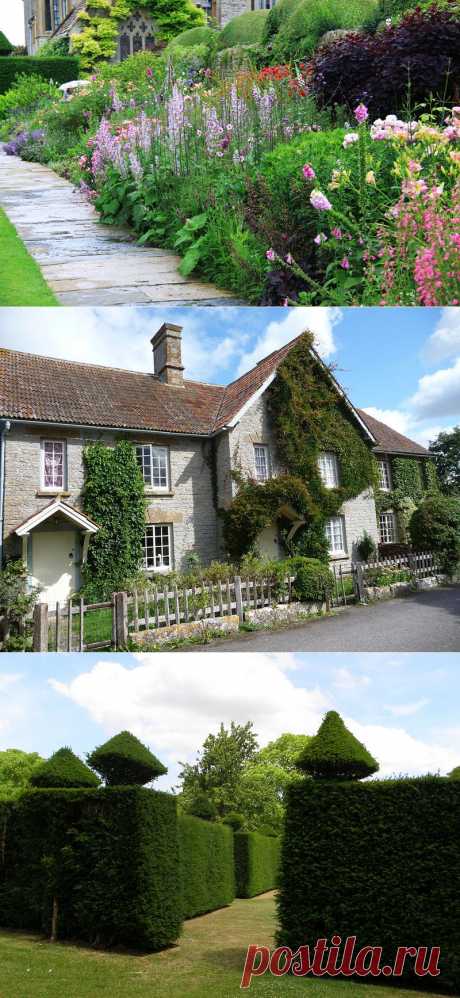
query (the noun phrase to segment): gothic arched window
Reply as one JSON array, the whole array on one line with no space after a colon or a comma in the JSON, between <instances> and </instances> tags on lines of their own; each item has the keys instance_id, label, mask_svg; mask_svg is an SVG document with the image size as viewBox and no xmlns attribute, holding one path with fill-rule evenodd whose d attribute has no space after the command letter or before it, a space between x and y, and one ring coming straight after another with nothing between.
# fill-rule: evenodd
<instances>
[{"instance_id":1,"label":"gothic arched window","mask_svg":"<svg viewBox=\"0 0 460 998\"><path fill-rule=\"evenodd\" d=\"M154 28L153 21L149 18L144 16L137 11L120 23L119 30L120 31L119 38L117 60L122 61L131 55L144 50L152 51L155 47Z\"/></svg>"}]
</instances>

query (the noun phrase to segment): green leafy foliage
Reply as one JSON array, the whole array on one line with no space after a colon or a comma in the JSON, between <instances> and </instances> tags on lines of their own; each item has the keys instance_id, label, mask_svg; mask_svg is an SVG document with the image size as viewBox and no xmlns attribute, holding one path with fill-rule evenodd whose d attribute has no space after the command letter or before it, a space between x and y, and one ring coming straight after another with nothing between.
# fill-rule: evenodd
<instances>
[{"instance_id":1,"label":"green leafy foliage","mask_svg":"<svg viewBox=\"0 0 460 998\"><path fill-rule=\"evenodd\" d=\"M440 494L430 493L424 499L418 508L414 512L408 525L413 546L418 550L429 550L439 554L442 566L447 572L454 572L460 561L460 498L444 496Z\"/></svg>"},{"instance_id":2,"label":"green leafy foliage","mask_svg":"<svg viewBox=\"0 0 460 998\"><path fill-rule=\"evenodd\" d=\"M282 30L273 37L273 59L279 60L305 59L315 51L322 36L328 32L339 29L352 29L371 24L376 26L381 17L377 0L325 0L299 0L292 8L287 18L283 20Z\"/></svg>"},{"instance_id":3,"label":"green leafy foliage","mask_svg":"<svg viewBox=\"0 0 460 998\"><path fill-rule=\"evenodd\" d=\"M449 494L456 494L460 493L460 426L456 426L451 431L444 431L439 434L436 440L431 443L429 449L434 458L435 466L439 483L443 491Z\"/></svg>"},{"instance_id":4,"label":"green leafy foliage","mask_svg":"<svg viewBox=\"0 0 460 998\"><path fill-rule=\"evenodd\" d=\"M355 545L359 556L362 561L366 562L377 555L377 547L373 539L365 529L362 536Z\"/></svg>"},{"instance_id":5,"label":"green leafy foliage","mask_svg":"<svg viewBox=\"0 0 460 998\"><path fill-rule=\"evenodd\" d=\"M4 93L0 93L0 120L23 113L33 111L50 100L59 96L59 91L56 85L37 74L22 74L16 78L14 85Z\"/></svg>"},{"instance_id":6,"label":"green leafy foliage","mask_svg":"<svg viewBox=\"0 0 460 998\"><path fill-rule=\"evenodd\" d=\"M184 763L179 775L181 798L186 808L198 793L203 793L212 799L221 817L230 811L238 810L238 787L244 767L254 757L258 747L256 737L253 732L252 721L242 726L232 721L229 730L221 723L217 734L208 734L194 764Z\"/></svg>"},{"instance_id":7,"label":"green leafy foliage","mask_svg":"<svg viewBox=\"0 0 460 998\"><path fill-rule=\"evenodd\" d=\"M100 443L91 443L84 451L85 478L84 499L85 512L98 524L99 531L92 539L84 572L84 589L88 602L111 598L113 592L125 590L138 572L142 557L142 543L145 530L145 503L143 478L136 459L134 447L129 443L122 440L113 449Z\"/></svg>"},{"instance_id":8,"label":"green leafy foliage","mask_svg":"<svg viewBox=\"0 0 460 998\"><path fill-rule=\"evenodd\" d=\"M218 46L218 50L232 48L239 45L246 45L255 44L261 42L263 37L267 11L261 10L255 11L248 11L235 17L230 20L220 33L219 37Z\"/></svg>"},{"instance_id":9,"label":"green leafy foliage","mask_svg":"<svg viewBox=\"0 0 460 998\"><path fill-rule=\"evenodd\" d=\"M208 47L213 47L219 37L218 32L214 29L204 25L198 27L192 28L182 32L171 39L166 48L167 53L176 47L185 48L194 47L197 45L205 45Z\"/></svg>"},{"instance_id":10,"label":"green leafy foliage","mask_svg":"<svg viewBox=\"0 0 460 998\"><path fill-rule=\"evenodd\" d=\"M228 812L222 820L223 824L228 826L235 832L240 830L244 828L245 823L245 819L244 815L238 812Z\"/></svg>"},{"instance_id":11,"label":"green leafy foliage","mask_svg":"<svg viewBox=\"0 0 460 998\"><path fill-rule=\"evenodd\" d=\"M13 46L6 36L3 31L0 30L0 57L9 56L13 51Z\"/></svg>"},{"instance_id":12,"label":"green leafy foliage","mask_svg":"<svg viewBox=\"0 0 460 998\"><path fill-rule=\"evenodd\" d=\"M45 760L36 752L29 753L16 749L8 749L0 752L0 801L12 800L20 796L30 785L31 776L37 767Z\"/></svg>"},{"instance_id":13,"label":"green leafy foliage","mask_svg":"<svg viewBox=\"0 0 460 998\"><path fill-rule=\"evenodd\" d=\"M175 943L180 933L182 918L181 879L175 798L170 795L138 787L75 790L35 790L25 794L4 813L6 823L0 905L4 926L50 934L53 902L57 903L57 939L75 939L101 946L125 946L139 950L158 950Z\"/></svg>"},{"instance_id":14,"label":"green leafy foliage","mask_svg":"<svg viewBox=\"0 0 460 998\"><path fill-rule=\"evenodd\" d=\"M351 935L357 936L355 953L363 946L377 944L383 948L381 964L392 963L401 939L410 939L413 947L439 945L441 977L436 977L436 988L458 992L460 985L460 913L458 903L460 888L460 855L458 847L458 831L460 819L460 786L459 781L436 777L360 783L342 783L308 780L289 788L278 897L279 932L277 942L295 950L307 940L330 939L335 932L344 939ZM402 985L412 984L420 989L420 977L416 977L410 959Z\"/></svg>"},{"instance_id":15,"label":"green leafy foliage","mask_svg":"<svg viewBox=\"0 0 460 998\"><path fill-rule=\"evenodd\" d=\"M210 821L215 821L217 817L217 809L212 799L202 792L196 793L196 795L187 806L187 813L203 820Z\"/></svg>"},{"instance_id":16,"label":"green leafy foliage","mask_svg":"<svg viewBox=\"0 0 460 998\"><path fill-rule=\"evenodd\" d=\"M329 600L334 589L334 578L333 574L328 567L316 559L301 558L303 559L298 559L300 563L296 573L294 588L295 595L301 602L316 601L322 602Z\"/></svg>"},{"instance_id":17,"label":"green leafy foliage","mask_svg":"<svg viewBox=\"0 0 460 998\"><path fill-rule=\"evenodd\" d=\"M32 786L44 788L82 788L97 787L100 781L92 771L67 747L63 747L55 752L48 760L44 761L31 772L30 782Z\"/></svg>"},{"instance_id":18,"label":"green leafy foliage","mask_svg":"<svg viewBox=\"0 0 460 998\"><path fill-rule=\"evenodd\" d=\"M179 846L182 876L182 910L184 919L191 918L231 904L235 896L235 880L232 830L221 823L210 823L194 816L180 815L178 820L179 836Z\"/></svg>"},{"instance_id":19,"label":"green leafy foliage","mask_svg":"<svg viewBox=\"0 0 460 998\"><path fill-rule=\"evenodd\" d=\"M94 750L87 757L88 764L101 775L107 785L143 785L166 773L167 769L143 743L128 731L122 731Z\"/></svg>"},{"instance_id":20,"label":"green leafy foliage","mask_svg":"<svg viewBox=\"0 0 460 998\"><path fill-rule=\"evenodd\" d=\"M460 780L460 764L459 766L455 767L450 771L448 775L449 779L453 779Z\"/></svg>"},{"instance_id":21,"label":"green leafy foliage","mask_svg":"<svg viewBox=\"0 0 460 998\"><path fill-rule=\"evenodd\" d=\"M307 523L312 521L315 515L319 515L319 511L313 502L306 484L299 478L289 475L281 475L260 483L253 480L241 480L237 493L230 507L222 513L225 545L231 557L238 560L247 552L255 548L258 535L267 526L277 520L283 520L283 511L287 506L293 508Z\"/></svg>"},{"instance_id":22,"label":"green leafy foliage","mask_svg":"<svg viewBox=\"0 0 460 998\"><path fill-rule=\"evenodd\" d=\"M15 82L17 77L21 75L28 75L39 76L45 80L53 80L57 85L79 78L79 59L72 56L48 59L30 56L24 57L10 56L6 58L0 58L0 94L4 94Z\"/></svg>"},{"instance_id":23,"label":"green leafy foliage","mask_svg":"<svg viewBox=\"0 0 460 998\"><path fill-rule=\"evenodd\" d=\"M249 898L273 889L277 886L280 855L280 840L275 837L263 835L255 831L238 831L234 836L236 888L236 896L242 898Z\"/></svg>"},{"instance_id":24,"label":"green leafy foliage","mask_svg":"<svg viewBox=\"0 0 460 998\"><path fill-rule=\"evenodd\" d=\"M19 644L18 651L20 647L26 647L28 632L31 626L25 624L25 618L33 608L39 596L40 588L29 584L27 567L22 560L13 560L8 562L0 573L0 617L4 618L0 625L0 642L13 650L14 643Z\"/></svg>"},{"instance_id":25,"label":"green leafy foliage","mask_svg":"<svg viewBox=\"0 0 460 998\"><path fill-rule=\"evenodd\" d=\"M297 759L297 767L314 778L338 780L360 780L378 771L379 765L362 743L358 741L346 727L340 715L335 711L329 711L325 716L317 734L309 742Z\"/></svg>"}]
</instances>

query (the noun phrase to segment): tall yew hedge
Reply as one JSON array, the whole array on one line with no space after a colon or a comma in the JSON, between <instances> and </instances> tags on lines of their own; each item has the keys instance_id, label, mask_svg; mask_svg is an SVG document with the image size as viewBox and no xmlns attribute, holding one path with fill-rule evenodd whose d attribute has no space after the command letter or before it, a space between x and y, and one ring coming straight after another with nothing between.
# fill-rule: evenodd
<instances>
[{"instance_id":1,"label":"tall yew hedge","mask_svg":"<svg viewBox=\"0 0 460 998\"><path fill-rule=\"evenodd\" d=\"M180 815L178 820L179 832L179 842L182 878L182 909L184 918L190 918L231 904L235 896L235 880L233 846L233 832L228 826L189 815Z\"/></svg>"},{"instance_id":2,"label":"tall yew hedge","mask_svg":"<svg viewBox=\"0 0 460 998\"><path fill-rule=\"evenodd\" d=\"M309 779L288 788L278 901L279 925L278 942L294 949L323 937L357 935L356 949L366 945L383 946L383 963L392 963L398 946L440 946L441 977L417 979L407 964L407 983L427 986L432 990L448 990L458 994L460 988L460 781L437 777L361 782Z\"/></svg>"},{"instance_id":3,"label":"tall yew hedge","mask_svg":"<svg viewBox=\"0 0 460 998\"><path fill-rule=\"evenodd\" d=\"M241 831L234 834L236 888L237 897L249 898L273 889L277 886L280 855L280 839L253 831Z\"/></svg>"},{"instance_id":4,"label":"tall yew hedge","mask_svg":"<svg viewBox=\"0 0 460 998\"><path fill-rule=\"evenodd\" d=\"M79 78L79 58L74 56L43 58L27 56L15 56L11 55L7 57L0 57L0 94L6 93L12 86L17 76L25 74L39 76L46 80L52 79L57 84L65 83Z\"/></svg>"}]
</instances>

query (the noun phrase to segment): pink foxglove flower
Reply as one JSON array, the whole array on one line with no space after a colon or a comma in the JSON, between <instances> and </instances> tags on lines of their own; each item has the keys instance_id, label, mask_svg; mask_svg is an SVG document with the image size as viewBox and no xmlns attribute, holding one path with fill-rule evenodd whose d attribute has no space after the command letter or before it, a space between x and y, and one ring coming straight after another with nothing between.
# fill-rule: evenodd
<instances>
[{"instance_id":1,"label":"pink foxglove flower","mask_svg":"<svg viewBox=\"0 0 460 998\"><path fill-rule=\"evenodd\" d=\"M302 171L304 176L306 180L314 179L316 176L315 172L312 166L308 163L303 166L303 170Z\"/></svg>"},{"instance_id":2,"label":"pink foxglove flower","mask_svg":"<svg viewBox=\"0 0 460 998\"><path fill-rule=\"evenodd\" d=\"M320 190L316 189L311 192L310 197L310 202L315 209L319 211L328 211L332 209L332 205L324 194Z\"/></svg>"},{"instance_id":3,"label":"pink foxglove flower","mask_svg":"<svg viewBox=\"0 0 460 998\"><path fill-rule=\"evenodd\" d=\"M325 233L321 232L316 235L313 240L318 246L327 241L327 237Z\"/></svg>"},{"instance_id":4,"label":"pink foxglove flower","mask_svg":"<svg viewBox=\"0 0 460 998\"><path fill-rule=\"evenodd\" d=\"M350 268L350 264L349 260L347 256L344 256L344 257L341 262L340 266L345 270L349 270Z\"/></svg>"},{"instance_id":5,"label":"pink foxglove flower","mask_svg":"<svg viewBox=\"0 0 460 998\"><path fill-rule=\"evenodd\" d=\"M352 132L345 134L345 136L342 144L343 148L347 148L350 145L359 140L359 134Z\"/></svg>"},{"instance_id":6,"label":"pink foxglove flower","mask_svg":"<svg viewBox=\"0 0 460 998\"><path fill-rule=\"evenodd\" d=\"M289 253L288 253L285 258L287 264L292 265L294 262L294 260L291 254Z\"/></svg>"},{"instance_id":7,"label":"pink foxglove flower","mask_svg":"<svg viewBox=\"0 0 460 998\"><path fill-rule=\"evenodd\" d=\"M339 227L336 227L332 228L331 233L336 239L341 239L342 237L342 231Z\"/></svg>"},{"instance_id":8,"label":"pink foxglove flower","mask_svg":"<svg viewBox=\"0 0 460 998\"><path fill-rule=\"evenodd\" d=\"M365 105L361 102L357 107L354 112L354 116L357 121L360 125L366 121L368 117L368 110Z\"/></svg>"},{"instance_id":9,"label":"pink foxglove flower","mask_svg":"<svg viewBox=\"0 0 460 998\"><path fill-rule=\"evenodd\" d=\"M274 261L276 257L274 250L271 248L266 251L266 258L270 261Z\"/></svg>"}]
</instances>

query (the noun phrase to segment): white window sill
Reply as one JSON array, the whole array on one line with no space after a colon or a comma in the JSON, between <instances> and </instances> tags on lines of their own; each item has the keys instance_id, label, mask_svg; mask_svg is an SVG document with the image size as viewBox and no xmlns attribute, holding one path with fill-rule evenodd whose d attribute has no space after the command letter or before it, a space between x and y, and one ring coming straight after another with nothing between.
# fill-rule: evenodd
<instances>
[{"instance_id":1,"label":"white window sill","mask_svg":"<svg viewBox=\"0 0 460 998\"><path fill-rule=\"evenodd\" d=\"M146 496L151 496L155 497L156 496L173 497L175 493L173 490L167 489L162 489L151 487L146 486L144 490Z\"/></svg>"},{"instance_id":2,"label":"white window sill","mask_svg":"<svg viewBox=\"0 0 460 998\"><path fill-rule=\"evenodd\" d=\"M42 488L35 493L36 497L46 497L61 496L68 497L72 494L65 489L61 488Z\"/></svg>"},{"instance_id":3,"label":"white window sill","mask_svg":"<svg viewBox=\"0 0 460 998\"><path fill-rule=\"evenodd\" d=\"M339 552L330 552L330 560L343 560L343 559L348 557L348 553L346 551L343 551Z\"/></svg>"},{"instance_id":4,"label":"white window sill","mask_svg":"<svg viewBox=\"0 0 460 998\"><path fill-rule=\"evenodd\" d=\"M161 575L165 575L175 570L171 566L163 567L143 567L143 571L150 574Z\"/></svg>"}]
</instances>

